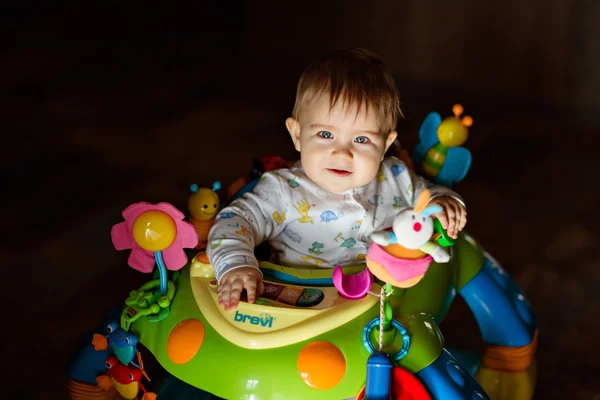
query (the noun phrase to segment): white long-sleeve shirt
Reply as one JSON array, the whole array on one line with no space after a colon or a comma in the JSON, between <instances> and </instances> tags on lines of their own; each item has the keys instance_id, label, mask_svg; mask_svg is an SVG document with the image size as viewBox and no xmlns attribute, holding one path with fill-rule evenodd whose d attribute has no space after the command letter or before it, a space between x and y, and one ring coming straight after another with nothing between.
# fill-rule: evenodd
<instances>
[{"instance_id":1,"label":"white long-sleeve shirt","mask_svg":"<svg viewBox=\"0 0 600 400\"><path fill-rule=\"evenodd\" d=\"M434 185L410 171L403 162L394 157L389 157L382 162L376 178L365 186L338 193L327 192L308 178L299 162L290 169L282 169L265 173L252 192L247 193L219 212L208 237L207 254L219 282L224 273L247 265L258 269L258 262L254 254L254 248L264 241L268 241L272 249L271 261L290 266L310 265L328 268L364 263L371 233L390 227L394 218L402 209L413 206L421 191L427 187L431 190L431 199L443 195L455 197L464 205L462 198L455 192L445 187Z\"/></svg>"}]
</instances>

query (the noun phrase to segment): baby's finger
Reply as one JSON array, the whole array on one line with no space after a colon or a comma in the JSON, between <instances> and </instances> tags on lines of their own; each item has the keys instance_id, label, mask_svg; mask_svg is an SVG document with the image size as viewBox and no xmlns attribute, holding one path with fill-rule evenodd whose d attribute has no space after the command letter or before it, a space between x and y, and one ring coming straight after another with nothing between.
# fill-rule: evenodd
<instances>
[{"instance_id":1,"label":"baby's finger","mask_svg":"<svg viewBox=\"0 0 600 400\"><path fill-rule=\"evenodd\" d=\"M464 207L459 207L460 215L460 221L458 229L458 231L462 231L466 224L467 218L466 219L467 215L466 210L465 211Z\"/></svg>"},{"instance_id":2,"label":"baby's finger","mask_svg":"<svg viewBox=\"0 0 600 400\"><path fill-rule=\"evenodd\" d=\"M218 293L219 303L221 305L227 310L229 306L230 302L230 298L231 284L228 282L224 282L219 285L218 289Z\"/></svg>"},{"instance_id":3,"label":"baby's finger","mask_svg":"<svg viewBox=\"0 0 600 400\"><path fill-rule=\"evenodd\" d=\"M447 230L448 228L448 218L445 212L440 213L434 214L434 218L435 216L440 222L443 228Z\"/></svg>"},{"instance_id":4,"label":"baby's finger","mask_svg":"<svg viewBox=\"0 0 600 400\"><path fill-rule=\"evenodd\" d=\"M258 282L258 286L257 288L256 295L257 297L261 296L264 292L265 288L264 283L261 278Z\"/></svg>"},{"instance_id":5,"label":"baby's finger","mask_svg":"<svg viewBox=\"0 0 600 400\"><path fill-rule=\"evenodd\" d=\"M245 287L247 294L247 299L249 303L253 303L255 302L257 287L257 283L256 279L252 278L248 278L245 283Z\"/></svg>"},{"instance_id":6,"label":"baby's finger","mask_svg":"<svg viewBox=\"0 0 600 400\"><path fill-rule=\"evenodd\" d=\"M456 229L457 223L456 218L457 216L455 208L452 206L448 206L446 210L448 217L448 226L447 231L450 236L454 238L458 237L457 236Z\"/></svg>"},{"instance_id":7,"label":"baby's finger","mask_svg":"<svg viewBox=\"0 0 600 400\"><path fill-rule=\"evenodd\" d=\"M242 279L238 278L236 278L232 283L231 287L229 308L227 309L233 309L237 307L244 285Z\"/></svg>"}]
</instances>

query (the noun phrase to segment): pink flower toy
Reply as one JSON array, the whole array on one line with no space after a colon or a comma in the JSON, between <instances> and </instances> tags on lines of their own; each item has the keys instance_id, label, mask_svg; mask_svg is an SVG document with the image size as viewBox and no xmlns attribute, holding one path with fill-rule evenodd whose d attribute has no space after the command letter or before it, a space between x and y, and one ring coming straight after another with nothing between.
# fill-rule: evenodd
<instances>
[{"instance_id":1,"label":"pink flower toy","mask_svg":"<svg viewBox=\"0 0 600 400\"><path fill-rule=\"evenodd\" d=\"M127 331L131 323L143 315L147 315L150 320L161 320L168 315L171 301L175 293L175 284L167 279L167 269L178 272L187 262L187 257L183 249L195 247L198 241L198 237L194 228L189 222L183 221L185 215L171 204L164 202L156 204L140 202L131 205L123 211L122 215L125 221L114 225L111 230L111 236L114 247L118 250L132 249L131 253L128 259L128 266L145 273L153 272L155 263L158 268L159 278L146 283L138 290L131 291L121 317L122 328Z\"/></svg>"}]
</instances>

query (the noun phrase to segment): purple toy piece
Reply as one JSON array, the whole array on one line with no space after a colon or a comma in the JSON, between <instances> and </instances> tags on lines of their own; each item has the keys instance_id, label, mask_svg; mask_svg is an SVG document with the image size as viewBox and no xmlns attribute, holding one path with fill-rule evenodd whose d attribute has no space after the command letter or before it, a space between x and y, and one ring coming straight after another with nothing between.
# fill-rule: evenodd
<instances>
[{"instance_id":1,"label":"purple toy piece","mask_svg":"<svg viewBox=\"0 0 600 400\"><path fill-rule=\"evenodd\" d=\"M370 271L366 268L357 274L351 275L345 275L342 270L342 268L338 265L334 270L332 277L333 283L336 288L342 297L353 300L360 299L366 296L373 283L373 279Z\"/></svg>"}]
</instances>

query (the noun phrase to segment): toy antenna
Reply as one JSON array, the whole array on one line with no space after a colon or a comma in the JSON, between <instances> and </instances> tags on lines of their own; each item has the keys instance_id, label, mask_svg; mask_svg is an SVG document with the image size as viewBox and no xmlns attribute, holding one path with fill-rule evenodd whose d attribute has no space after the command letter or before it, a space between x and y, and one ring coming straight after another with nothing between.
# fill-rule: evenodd
<instances>
[{"instance_id":1,"label":"toy antenna","mask_svg":"<svg viewBox=\"0 0 600 400\"><path fill-rule=\"evenodd\" d=\"M455 104L452 109L453 112L456 118L459 118L461 114L462 114L464 110L462 105L460 104Z\"/></svg>"},{"instance_id":2,"label":"toy antenna","mask_svg":"<svg viewBox=\"0 0 600 400\"><path fill-rule=\"evenodd\" d=\"M461 124L466 127L471 127L473 124L473 120L471 116L464 116L461 121Z\"/></svg>"},{"instance_id":3,"label":"toy antenna","mask_svg":"<svg viewBox=\"0 0 600 400\"><path fill-rule=\"evenodd\" d=\"M219 181L215 181L213 184L212 190L216 192L218 190L221 188L221 182Z\"/></svg>"},{"instance_id":4,"label":"toy antenna","mask_svg":"<svg viewBox=\"0 0 600 400\"><path fill-rule=\"evenodd\" d=\"M141 352L138 351L137 353L138 363L139 367L140 365L140 369L145 378L150 382L151 381L149 377L144 368L144 365L142 359Z\"/></svg>"}]
</instances>

